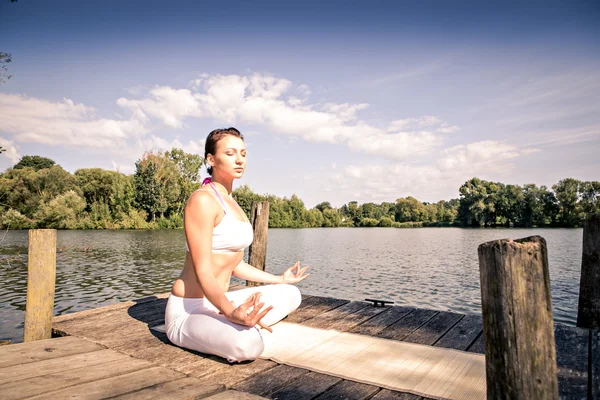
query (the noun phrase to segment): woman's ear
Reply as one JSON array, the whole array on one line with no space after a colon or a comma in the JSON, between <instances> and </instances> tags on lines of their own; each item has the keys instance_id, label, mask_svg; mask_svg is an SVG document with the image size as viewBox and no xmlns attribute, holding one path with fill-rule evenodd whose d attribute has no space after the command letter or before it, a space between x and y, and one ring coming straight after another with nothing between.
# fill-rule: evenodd
<instances>
[{"instance_id":1,"label":"woman's ear","mask_svg":"<svg viewBox=\"0 0 600 400\"><path fill-rule=\"evenodd\" d=\"M212 154L208 154L206 157L206 162L209 166L214 167L214 158Z\"/></svg>"}]
</instances>

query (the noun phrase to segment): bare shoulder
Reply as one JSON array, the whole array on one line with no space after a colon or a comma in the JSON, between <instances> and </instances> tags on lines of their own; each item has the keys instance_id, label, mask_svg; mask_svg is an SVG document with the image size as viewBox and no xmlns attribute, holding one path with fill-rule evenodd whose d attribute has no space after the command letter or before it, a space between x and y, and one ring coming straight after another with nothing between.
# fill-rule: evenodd
<instances>
[{"instance_id":1,"label":"bare shoulder","mask_svg":"<svg viewBox=\"0 0 600 400\"><path fill-rule=\"evenodd\" d=\"M202 213L215 214L219 211L219 205L213 195L206 190L201 188L192 193L188 199L186 206L186 212Z\"/></svg>"}]
</instances>

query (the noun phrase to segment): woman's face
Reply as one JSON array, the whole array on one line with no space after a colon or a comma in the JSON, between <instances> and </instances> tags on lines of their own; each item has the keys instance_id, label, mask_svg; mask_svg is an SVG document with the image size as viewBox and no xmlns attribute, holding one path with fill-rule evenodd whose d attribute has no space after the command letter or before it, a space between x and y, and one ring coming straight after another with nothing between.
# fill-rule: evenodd
<instances>
[{"instance_id":1,"label":"woman's face","mask_svg":"<svg viewBox=\"0 0 600 400\"><path fill-rule=\"evenodd\" d=\"M213 174L235 178L242 178L246 165L246 149L243 140L238 137L231 135L227 135L217 142L216 149L216 154L207 156L209 157L208 162L213 168Z\"/></svg>"}]
</instances>

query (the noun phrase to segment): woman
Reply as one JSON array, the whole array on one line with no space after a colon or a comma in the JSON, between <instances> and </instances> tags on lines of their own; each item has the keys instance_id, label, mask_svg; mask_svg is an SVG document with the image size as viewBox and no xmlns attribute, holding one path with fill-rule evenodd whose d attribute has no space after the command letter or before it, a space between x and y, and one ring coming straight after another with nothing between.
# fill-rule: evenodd
<instances>
[{"instance_id":1,"label":"woman","mask_svg":"<svg viewBox=\"0 0 600 400\"><path fill-rule=\"evenodd\" d=\"M256 359L262 353L264 346L260 329L272 330L269 326L279 321L299 306L301 299L299 290L291 284L302 281L310 274L305 274L308 267L301 268L299 262L278 276L256 269L243 261L244 249L249 246L253 238L252 226L231 195L233 180L242 177L246 164L246 150L241 133L235 128L213 130L207 137L205 147L205 158L211 178L206 179L202 187L191 195L186 205L184 222L187 252L184 268L174 285L166 307L165 322L167 335L170 341L178 346L223 357L232 362ZM272 284L265 286L228 292L231 275L251 281Z\"/></svg>"}]
</instances>

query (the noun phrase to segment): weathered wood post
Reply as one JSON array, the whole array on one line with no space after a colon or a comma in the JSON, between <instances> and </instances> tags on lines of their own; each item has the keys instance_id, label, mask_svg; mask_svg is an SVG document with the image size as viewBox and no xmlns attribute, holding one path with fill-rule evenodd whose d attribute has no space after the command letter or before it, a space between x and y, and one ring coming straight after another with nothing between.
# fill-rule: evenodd
<instances>
[{"instance_id":1,"label":"weathered wood post","mask_svg":"<svg viewBox=\"0 0 600 400\"><path fill-rule=\"evenodd\" d=\"M24 331L24 342L51 338L52 322L54 303L56 265L56 229L41 229L39 230L29 230L28 267L28 277Z\"/></svg>"},{"instance_id":2,"label":"weathered wood post","mask_svg":"<svg viewBox=\"0 0 600 400\"><path fill-rule=\"evenodd\" d=\"M594 329L600 328L600 215L590 216L584 223L583 232L582 259L577 323L578 327Z\"/></svg>"},{"instance_id":3,"label":"weathered wood post","mask_svg":"<svg viewBox=\"0 0 600 400\"><path fill-rule=\"evenodd\" d=\"M269 201L263 201L261 202L253 202L252 205L250 222L252 223L254 235L253 243L249 247L248 263L253 266L264 271L266 266L266 257L268 233L269 209ZM247 286L256 286L261 285L258 283L247 281Z\"/></svg>"},{"instance_id":4,"label":"weathered wood post","mask_svg":"<svg viewBox=\"0 0 600 400\"><path fill-rule=\"evenodd\" d=\"M486 365L487 399L558 399L558 392L556 358L546 240L538 235L514 241L507 239L493 241L481 244L478 249L481 285Z\"/></svg>"}]
</instances>

